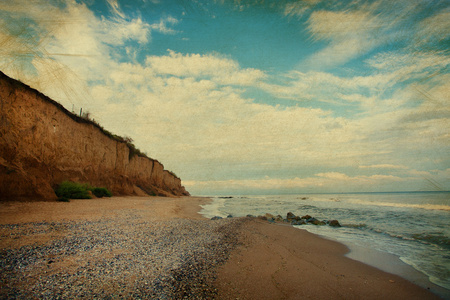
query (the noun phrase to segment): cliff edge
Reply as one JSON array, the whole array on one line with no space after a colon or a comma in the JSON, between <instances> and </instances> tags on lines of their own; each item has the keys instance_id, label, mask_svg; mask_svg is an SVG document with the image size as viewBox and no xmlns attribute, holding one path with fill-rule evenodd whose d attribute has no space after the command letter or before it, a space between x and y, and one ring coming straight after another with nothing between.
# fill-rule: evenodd
<instances>
[{"instance_id":1,"label":"cliff edge","mask_svg":"<svg viewBox=\"0 0 450 300\"><path fill-rule=\"evenodd\" d=\"M108 132L95 122L78 116L68 111L61 105L48 97L24 84L11 78L0 72L0 200L53 200L57 198L53 188L65 180L88 183L94 186L106 187L116 195L133 195L146 193L150 195L169 196L190 195L181 184L181 180L170 171L165 170L161 163L142 154L131 144L123 139Z\"/></svg>"}]
</instances>

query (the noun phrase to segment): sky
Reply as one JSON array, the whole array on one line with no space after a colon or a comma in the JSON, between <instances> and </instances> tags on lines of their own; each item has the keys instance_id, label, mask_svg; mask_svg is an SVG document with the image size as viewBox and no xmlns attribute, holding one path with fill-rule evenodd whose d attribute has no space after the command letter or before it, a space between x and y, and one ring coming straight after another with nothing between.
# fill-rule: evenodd
<instances>
[{"instance_id":1,"label":"sky","mask_svg":"<svg viewBox=\"0 0 450 300\"><path fill-rule=\"evenodd\" d=\"M236 0L0 0L0 70L42 92L74 112L85 111L107 130L119 135L131 137L138 148L178 175L192 195L410 191L438 191L450 189L450 1L416 0L335 1L321 0L292 1Z\"/></svg>"}]
</instances>

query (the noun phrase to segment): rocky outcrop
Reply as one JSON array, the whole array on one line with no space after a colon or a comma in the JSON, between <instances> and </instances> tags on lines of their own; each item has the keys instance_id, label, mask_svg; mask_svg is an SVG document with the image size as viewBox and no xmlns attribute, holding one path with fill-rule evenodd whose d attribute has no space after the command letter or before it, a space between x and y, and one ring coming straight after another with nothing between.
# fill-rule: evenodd
<instances>
[{"instance_id":1,"label":"rocky outcrop","mask_svg":"<svg viewBox=\"0 0 450 300\"><path fill-rule=\"evenodd\" d=\"M332 227L341 227L341 226L338 220L326 220L322 221L308 215L302 216L304 217L297 216L291 212L288 212L285 219L280 215L275 216L267 212L265 215L260 215L255 218L262 220L267 221L271 223L287 223L291 225L303 225L307 224L318 225L328 225ZM210 219L213 220L219 220L223 218L219 216L215 216ZM250 214L245 217L250 218L254 218L256 217ZM234 217L230 215L227 217Z\"/></svg>"},{"instance_id":2,"label":"rocky outcrop","mask_svg":"<svg viewBox=\"0 0 450 300\"><path fill-rule=\"evenodd\" d=\"M54 190L55 186L66 180L88 183L94 186L106 187L115 194L124 195L144 193L155 195L173 196L190 195L181 184L181 180L172 173L166 170L160 162L142 155L132 145L121 138L111 134L94 122L71 113L58 103L37 91L7 76L0 72L0 200L36 199L47 200L57 199Z\"/></svg>"}]
</instances>

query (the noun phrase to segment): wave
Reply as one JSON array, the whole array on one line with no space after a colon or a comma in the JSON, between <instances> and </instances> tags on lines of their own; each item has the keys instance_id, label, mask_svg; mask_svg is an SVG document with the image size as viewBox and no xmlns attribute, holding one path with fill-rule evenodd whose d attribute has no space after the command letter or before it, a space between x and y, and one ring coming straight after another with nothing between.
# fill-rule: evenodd
<instances>
[{"instance_id":1,"label":"wave","mask_svg":"<svg viewBox=\"0 0 450 300\"><path fill-rule=\"evenodd\" d=\"M361 224L341 224L342 227L353 228L359 228L357 229L367 228L367 224L363 223L359 223Z\"/></svg>"},{"instance_id":2,"label":"wave","mask_svg":"<svg viewBox=\"0 0 450 300\"><path fill-rule=\"evenodd\" d=\"M297 208L301 209L317 209L317 207L312 205L302 205Z\"/></svg>"},{"instance_id":3,"label":"wave","mask_svg":"<svg viewBox=\"0 0 450 300\"><path fill-rule=\"evenodd\" d=\"M419 204L403 203L381 202L377 202L357 201L352 201L352 203L356 204L360 204L376 206L394 207L399 208L413 208L431 210L435 210L450 211L450 207L449 205L439 204Z\"/></svg>"},{"instance_id":4,"label":"wave","mask_svg":"<svg viewBox=\"0 0 450 300\"><path fill-rule=\"evenodd\" d=\"M411 234L403 234L386 231L379 228L372 227L364 223L356 224L346 224L344 223L340 225L345 228L360 229L363 231L367 231L388 236L392 238L408 241L416 241L425 244L431 245L431 244L440 246L450 250L450 238L442 232L419 233Z\"/></svg>"},{"instance_id":5,"label":"wave","mask_svg":"<svg viewBox=\"0 0 450 300\"><path fill-rule=\"evenodd\" d=\"M449 248L450 248L450 238L446 236L441 233L429 234L423 233L419 233L421 234L413 234L412 237L413 239L424 242L428 244L435 244L445 246Z\"/></svg>"}]
</instances>

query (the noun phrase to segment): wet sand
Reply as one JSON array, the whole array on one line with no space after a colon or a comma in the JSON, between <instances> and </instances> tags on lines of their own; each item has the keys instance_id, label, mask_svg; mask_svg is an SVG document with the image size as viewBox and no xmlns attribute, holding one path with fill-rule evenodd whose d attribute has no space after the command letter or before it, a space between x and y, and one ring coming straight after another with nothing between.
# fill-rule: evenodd
<instances>
[{"instance_id":1,"label":"wet sand","mask_svg":"<svg viewBox=\"0 0 450 300\"><path fill-rule=\"evenodd\" d=\"M217 283L220 299L438 299L439 297L429 291L393 274L387 273L344 256L348 251L347 247L339 243L321 238L306 231L297 229L287 225L271 224L258 220L243 225L240 230L240 237L244 245L233 252L229 260L219 269Z\"/></svg>"}]
</instances>

